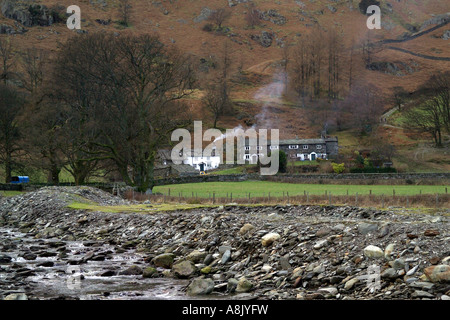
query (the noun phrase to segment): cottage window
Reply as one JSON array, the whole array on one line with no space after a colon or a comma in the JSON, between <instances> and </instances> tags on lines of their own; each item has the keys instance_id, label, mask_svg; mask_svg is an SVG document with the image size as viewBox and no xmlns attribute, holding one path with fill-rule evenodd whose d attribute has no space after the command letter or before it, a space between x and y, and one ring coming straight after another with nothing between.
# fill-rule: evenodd
<instances>
[{"instance_id":1,"label":"cottage window","mask_svg":"<svg viewBox=\"0 0 450 320\"><path fill-rule=\"evenodd\" d=\"M308 149L308 145L303 145L303 149L305 150Z\"/></svg>"},{"instance_id":2,"label":"cottage window","mask_svg":"<svg viewBox=\"0 0 450 320\"><path fill-rule=\"evenodd\" d=\"M289 145L289 149L298 149L298 145Z\"/></svg>"},{"instance_id":3,"label":"cottage window","mask_svg":"<svg viewBox=\"0 0 450 320\"><path fill-rule=\"evenodd\" d=\"M276 145L272 146L270 146L270 149L273 150L277 150L279 147Z\"/></svg>"},{"instance_id":4,"label":"cottage window","mask_svg":"<svg viewBox=\"0 0 450 320\"><path fill-rule=\"evenodd\" d=\"M250 146L245 146L245 151L249 151L250 150Z\"/></svg>"},{"instance_id":5,"label":"cottage window","mask_svg":"<svg viewBox=\"0 0 450 320\"><path fill-rule=\"evenodd\" d=\"M318 145L317 144L316 149L322 149L322 145Z\"/></svg>"},{"instance_id":6,"label":"cottage window","mask_svg":"<svg viewBox=\"0 0 450 320\"><path fill-rule=\"evenodd\" d=\"M245 155L245 160L250 160L250 155L248 154Z\"/></svg>"}]
</instances>

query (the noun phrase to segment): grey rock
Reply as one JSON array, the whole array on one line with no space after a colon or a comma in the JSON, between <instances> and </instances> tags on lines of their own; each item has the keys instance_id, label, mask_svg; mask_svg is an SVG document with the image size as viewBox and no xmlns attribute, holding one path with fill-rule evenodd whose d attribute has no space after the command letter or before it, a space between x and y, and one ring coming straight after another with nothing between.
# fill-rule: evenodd
<instances>
[{"instance_id":1,"label":"grey rock","mask_svg":"<svg viewBox=\"0 0 450 320\"><path fill-rule=\"evenodd\" d=\"M198 263L204 261L205 257L206 259L207 253L204 251L194 250L186 257L187 259L193 261L191 262Z\"/></svg>"},{"instance_id":2,"label":"grey rock","mask_svg":"<svg viewBox=\"0 0 450 320\"><path fill-rule=\"evenodd\" d=\"M382 279L395 280L398 276L396 269L392 268L389 268L387 269L381 273L381 277Z\"/></svg>"},{"instance_id":3,"label":"grey rock","mask_svg":"<svg viewBox=\"0 0 450 320\"><path fill-rule=\"evenodd\" d=\"M192 20L196 23L202 22L210 17L210 15L215 11L207 7L203 7L199 15Z\"/></svg>"},{"instance_id":4,"label":"grey rock","mask_svg":"<svg viewBox=\"0 0 450 320\"><path fill-rule=\"evenodd\" d=\"M121 272L120 271L120 275L141 275L143 274L143 270L138 266L134 265L132 266Z\"/></svg>"},{"instance_id":5,"label":"grey rock","mask_svg":"<svg viewBox=\"0 0 450 320\"><path fill-rule=\"evenodd\" d=\"M22 293L13 293L15 294L10 294L6 296L3 300L28 300L28 298L26 294Z\"/></svg>"},{"instance_id":6,"label":"grey rock","mask_svg":"<svg viewBox=\"0 0 450 320\"><path fill-rule=\"evenodd\" d=\"M431 294L425 291L417 290L411 294L411 297L416 298L434 298L434 295Z\"/></svg>"},{"instance_id":7,"label":"grey rock","mask_svg":"<svg viewBox=\"0 0 450 320\"><path fill-rule=\"evenodd\" d=\"M173 265L172 270L177 278L188 278L195 274L197 270L197 269L192 261L183 261Z\"/></svg>"},{"instance_id":8,"label":"grey rock","mask_svg":"<svg viewBox=\"0 0 450 320\"><path fill-rule=\"evenodd\" d=\"M210 265L214 260L214 258L212 254L207 254L207 255L204 260L203 263L203 264L208 265Z\"/></svg>"},{"instance_id":9,"label":"grey rock","mask_svg":"<svg viewBox=\"0 0 450 320\"><path fill-rule=\"evenodd\" d=\"M364 255L369 258L379 258L384 257L384 252L379 247L371 245L368 245L364 250Z\"/></svg>"},{"instance_id":10,"label":"grey rock","mask_svg":"<svg viewBox=\"0 0 450 320\"><path fill-rule=\"evenodd\" d=\"M416 281L413 282L408 285L411 287L420 289L425 290L430 290L434 288L435 286L436 285L430 282Z\"/></svg>"},{"instance_id":11,"label":"grey rock","mask_svg":"<svg viewBox=\"0 0 450 320\"><path fill-rule=\"evenodd\" d=\"M155 266L168 269L172 267L174 261L175 255L171 253L165 253L157 256L152 259L152 262Z\"/></svg>"},{"instance_id":12,"label":"grey rock","mask_svg":"<svg viewBox=\"0 0 450 320\"><path fill-rule=\"evenodd\" d=\"M194 279L189 285L187 289L187 294L192 296L201 295L206 295L211 293L214 289L214 281L210 279Z\"/></svg>"},{"instance_id":13,"label":"grey rock","mask_svg":"<svg viewBox=\"0 0 450 320\"><path fill-rule=\"evenodd\" d=\"M223 255L221 259L221 264L225 264L226 263L230 260L231 256L231 254L230 250L227 250Z\"/></svg>"},{"instance_id":14,"label":"grey rock","mask_svg":"<svg viewBox=\"0 0 450 320\"><path fill-rule=\"evenodd\" d=\"M281 257L279 261L280 265L283 270L287 270L290 269L291 266L289 262L289 257L288 255L286 256Z\"/></svg>"},{"instance_id":15,"label":"grey rock","mask_svg":"<svg viewBox=\"0 0 450 320\"><path fill-rule=\"evenodd\" d=\"M358 232L364 235L371 233L375 233L378 229L378 224L373 223L369 223L363 222L358 225Z\"/></svg>"},{"instance_id":16,"label":"grey rock","mask_svg":"<svg viewBox=\"0 0 450 320\"><path fill-rule=\"evenodd\" d=\"M450 30L446 30L442 36L442 39L447 40L449 40L450 38Z\"/></svg>"},{"instance_id":17,"label":"grey rock","mask_svg":"<svg viewBox=\"0 0 450 320\"><path fill-rule=\"evenodd\" d=\"M231 293L235 292L236 289L238 284L238 280L234 278L230 278L228 281L227 286L227 291Z\"/></svg>"},{"instance_id":18,"label":"grey rock","mask_svg":"<svg viewBox=\"0 0 450 320\"><path fill-rule=\"evenodd\" d=\"M395 260L392 262L392 267L396 270L401 270L405 268L405 263L404 259L400 258Z\"/></svg>"},{"instance_id":19,"label":"grey rock","mask_svg":"<svg viewBox=\"0 0 450 320\"><path fill-rule=\"evenodd\" d=\"M232 247L228 245L220 245L218 249L219 253L223 254L224 253L227 251L231 251L232 249Z\"/></svg>"},{"instance_id":20,"label":"grey rock","mask_svg":"<svg viewBox=\"0 0 450 320\"><path fill-rule=\"evenodd\" d=\"M250 291L253 287L253 283L245 278L246 277L244 277L239 280L237 285L236 292L240 293L244 293Z\"/></svg>"}]
</instances>

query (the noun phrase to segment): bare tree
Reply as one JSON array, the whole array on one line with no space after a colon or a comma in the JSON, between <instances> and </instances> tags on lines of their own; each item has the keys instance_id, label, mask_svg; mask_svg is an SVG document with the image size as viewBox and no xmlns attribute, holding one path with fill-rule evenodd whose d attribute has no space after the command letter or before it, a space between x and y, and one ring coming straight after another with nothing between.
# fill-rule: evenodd
<instances>
[{"instance_id":1,"label":"bare tree","mask_svg":"<svg viewBox=\"0 0 450 320\"><path fill-rule=\"evenodd\" d=\"M26 113L34 115L31 117L27 117L23 124L24 130L27 134L22 137L22 146L26 151L28 157L27 162L29 166L43 170L47 172L47 182L53 184L59 184L59 175L66 162L63 151L67 145L66 142L66 134L64 126L66 121L64 107L56 101L47 100L38 104L29 106Z\"/></svg>"},{"instance_id":2,"label":"bare tree","mask_svg":"<svg viewBox=\"0 0 450 320\"><path fill-rule=\"evenodd\" d=\"M383 98L379 89L369 84L363 82L354 85L352 90L346 98L338 103L337 108L337 113L336 118L338 129L351 128L357 128L361 133L366 134L371 132L374 126L379 122L379 118L383 111Z\"/></svg>"},{"instance_id":3,"label":"bare tree","mask_svg":"<svg viewBox=\"0 0 450 320\"><path fill-rule=\"evenodd\" d=\"M231 17L231 11L227 10L229 9L219 8L211 13L211 15L207 19L217 25L218 28L221 29L224 22Z\"/></svg>"},{"instance_id":4,"label":"bare tree","mask_svg":"<svg viewBox=\"0 0 450 320\"><path fill-rule=\"evenodd\" d=\"M12 42L9 38L0 38L0 80L2 80L4 84L6 84L11 75L11 69L14 63L14 48Z\"/></svg>"},{"instance_id":5,"label":"bare tree","mask_svg":"<svg viewBox=\"0 0 450 320\"><path fill-rule=\"evenodd\" d=\"M16 162L15 158L20 150L19 143L20 139L19 122L19 117L23 109L25 102L24 98L19 93L17 90L1 83L0 88L0 162L4 164L5 176L5 182L10 183L13 168Z\"/></svg>"},{"instance_id":6,"label":"bare tree","mask_svg":"<svg viewBox=\"0 0 450 320\"><path fill-rule=\"evenodd\" d=\"M408 93L403 87L397 86L393 88L392 101L394 104L398 109L399 110L401 110L402 106L405 102L406 99L408 95Z\"/></svg>"},{"instance_id":7,"label":"bare tree","mask_svg":"<svg viewBox=\"0 0 450 320\"><path fill-rule=\"evenodd\" d=\"M230 104L228 89L224 86L224 82L220 83L215 85L209 85L206 90L206 92L202 100L204 106L213 116L213 127L216 128L217 126L217 122L222 115L224 115Z\"/></svg>"},{"instance_id":8,"label":"bare tree","mask_svg":"<svg viewBox=\"0 0 450 320\"><path fill-rule=\"evenodd\" d=\"M339 97L339 93L341 76L341 66L340 62L342 57L343 49L342 39L335 29L329 30L328 39L328 97L329 101L337 99Z\"/></svg>"},{"instance_id":9,"label":"bare tree","mask_svg":"<svg viewBox=\"0 0 450 320\"><path fill-rule=\"evenodd\" d=\"M71 39L61 53L59 68L70 81L63 83L64 96L77 98L73 100L67 99L67 103L71 103L71 109L82 111L74 114L86 114L82 119L84 126L83 132L88 139L88 144L80 145L80 150L89 155L81 160L90 161L110 160L114 163L126 183L135 186L142 192L153 188L153 170L156 153L159 148L166 146L171 133L175 128L187 125L190 121L181 99L192 93L194 82L192 64L187 57L172 49L166 47L157 36L149 35L116 37L110 34L92 34L85 37Z\"/></svg>"},{"instance_id":10,"label":"bare tree","mask_svg":"<svg viewBox=\"0 0 450 320\"><path fill-rule=\"evenodd\" d=\"M26 50L22 55L22 63L24 71L24 76L20 77L23 79L21 79L25 89L31 93L32 97L36 95L37 91L43 82L44 66L46 58L46 54L44 50L33 48Z\"/></svg>"},{"instance_id":11,"label":"bare tree","mask_svg":"<svg viewBox=\"0 0 450 320\"><path fill-rule=\"evenodd\" d=\"M428 133L432 136L436 146L441 148L442 144L442 136L444 131L450 132L450 72L446 72L431 76L421 90L423 94L421 98L421 102L418 107L414 106L410 106L406 113L406 122L411 128L419 131Z\"/></svg>"},{"instance_id":12,"label":"bare tree","mask_svg":"<svg viewBox=\"0 0 450 320\"><path fill-rule=\"evenodd\" d=\"M129 26L131 11L132 5L131 7L130 0L119 0L119 10L121 22L124 26L128 27Z\"/></svg>"}]
</instances>

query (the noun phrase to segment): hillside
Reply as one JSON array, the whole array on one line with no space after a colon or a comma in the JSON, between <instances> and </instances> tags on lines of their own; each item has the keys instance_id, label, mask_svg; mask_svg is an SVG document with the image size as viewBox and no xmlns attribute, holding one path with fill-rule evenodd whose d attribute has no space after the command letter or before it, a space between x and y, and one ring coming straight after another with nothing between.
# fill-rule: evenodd
<instances>
[{"instance_id":1,"label":"hillside","mask_svg":"<svg viewBox=\"0 0 450 320\"><path fill-rule=\"evenodd\" d=\"M335 28L342 36L344 48L341 58L343 63L347 64L351 46L355 47L352 75L354 83L366 83L379 89L386 99L392 95L392 87L399 86L410 92L416 90L432 74L438 71L450 70L450 55L449 24L442 26L431 32L419 35L424 31L449 21L450 6L447 0L423 1L381 1L382 15L382 30L369 30L366 26L367 16L362 14L358 6L361 1L317 0L281 0L277 1L261 0L130 0L130 25L126 27L119 23L120 15L119 0L80 0L76 2L59 0L25 1L12 1L4 0L1 5L4 15L0 15L0 33L15 33L12 37L18 51L33 47L43 49L54 55L75 32L68 29L64 21L46 26L26 26L12 19L20 17L5 11L8 5L17 6L38 3L57 10L61 17L64 8L74 4L81 8L82 28L78 33L107 31L122 34L141 34L157 32L163 42L193 55L197 61L208 61L220 55L225 42L229 46L233 63L233 73L240 75L234 77L232 83L232 97L235 103L235 114L221 118L218 124L219 128L232 128L238 125L251 125L260 120L279 130L282 138L303 137L317 137L323 126L319 118L315 123L308 114L308 108L298 108L295 99L283 97L281 91L270 92L270 85L274 83L274 76L281 68L285 47L294 47L301 39L319 29L325 32ZM428 146L428 140L424 137L407 134L403 128L382 126L376 130L399 149L398 164L409 166L405 169L422 171L449 170L448 147L437 156L424 151ZM373 54L373 61L388 68L368 71L363 62L361 44L369 38L375 42L389 39L406 41L387 41ZM220 8L229 8L232 16L224 22L224 32L203 31L209 13ZM365 146L367 139L355 137L352 132L330 132L340 137L343 150L351 151ZM265 17L257 27L248 27L245 17L252 2ZM205 116L200 104L201 90L191 98L194 116L209 124L211 120ZM349 81L349 69L344 67L341 77L342 84ZM423 158L413 157L418 162L413 165L407 160L419 151ZM385 110L392 108L392 103L386 102L384 106Z\"/></svg>"}]
</instances>

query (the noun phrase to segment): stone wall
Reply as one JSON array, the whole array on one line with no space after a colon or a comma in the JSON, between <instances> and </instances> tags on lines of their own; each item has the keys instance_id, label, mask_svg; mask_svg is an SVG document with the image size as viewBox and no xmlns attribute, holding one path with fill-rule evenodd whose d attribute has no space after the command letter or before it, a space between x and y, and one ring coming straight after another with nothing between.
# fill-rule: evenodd
<instances>
[{"instance_id":1,"label":"stone wall","mask_svg":"<svg viewBox=\"0 0 450 320\"><path fill-rule=\"evenodd\" d=\"M0 184L0 190L5 191L21 191L23 190L23 186L20 184Z\"/></svg>"}]
</instances>

